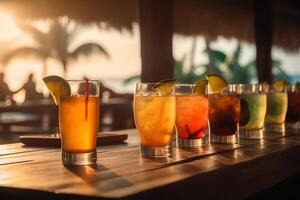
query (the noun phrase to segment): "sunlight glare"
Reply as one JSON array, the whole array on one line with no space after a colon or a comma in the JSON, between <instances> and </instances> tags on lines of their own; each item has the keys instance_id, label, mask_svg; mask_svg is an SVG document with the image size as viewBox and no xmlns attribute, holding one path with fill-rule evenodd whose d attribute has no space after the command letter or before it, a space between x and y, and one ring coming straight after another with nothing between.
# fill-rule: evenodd
<instances>
[{"instance_id":1,"label":"sunlight glare","mask_svg":"<svg viewBox=\"0 0 300 200\"><path fill-rule=\"evenodd\" d=\"M17 26L15 20L11 16L4 13L0 12L0 25L1 29L0 34L0 40L9 40L19 36L23 33L21 31Z\"/></svg>"}]
</instances>

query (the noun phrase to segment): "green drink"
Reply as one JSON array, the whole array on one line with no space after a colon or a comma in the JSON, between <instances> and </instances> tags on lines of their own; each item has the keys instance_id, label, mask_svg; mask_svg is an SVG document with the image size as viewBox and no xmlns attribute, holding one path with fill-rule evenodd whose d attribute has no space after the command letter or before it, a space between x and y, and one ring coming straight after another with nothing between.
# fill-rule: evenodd
<instances>
[{"instance_id":1,"label":"green drink","mask_svg":"<svg viewBox=\"0 0 300 200\"><path fill-rule=\"evenodd\" d=\"M240 133L240 137L242 138L257 139L263 138L263 131L264 121L266 113L267 107L267 99L266 94L262 93L262 89L261 85L240 85L241 111L241 117L239 125Z\"/></svg>"},{"instance_id":2,"label":"green drink","mask_svg":"<svg viewBox=\"0 0 300 200\"><path fill-rule=\"evenodd\" d=\"M268 105L267 108L267 113L265 121L265 126L267 130L272 131L284 131L284 123L287 110L288 106L288 102L287 93L285 92L275 92L267 94L267 98Z\"/></svg>"},{"instance_id":3,"label":"green drink","mask_svg":"<svg viewBox=\"0 0 300 200\"><path fill-rule=\"evenodd\" d=\"M268 86L267 88L268 92L267 97L267 112L265 120L265 129L266 131L277 132L284 132L285 128L284 124L286 116L288 105L288 97L286 89L287 88L283 85L280 90L280 88L274 88L274 83L273 86Z\"/></svg>"}]
</instances>

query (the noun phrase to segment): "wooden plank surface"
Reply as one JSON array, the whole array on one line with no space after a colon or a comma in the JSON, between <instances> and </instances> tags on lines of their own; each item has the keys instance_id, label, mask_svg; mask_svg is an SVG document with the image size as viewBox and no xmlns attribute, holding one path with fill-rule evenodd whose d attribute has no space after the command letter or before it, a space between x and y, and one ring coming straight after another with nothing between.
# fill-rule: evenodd
<instances>
[{"instance_id":1,"label":"wooden plank surface","mask_svg":"<svg viewBox=\"0 0 300 200\"><path fill-rule=\"evenodd\" d=\"M294 135L288 134L284 136L269 134L265 140L241 140L239 145L209 145L203 148L194 149L190 148L184 149L173 148L173 157L162 159L149 159L140 157L139 148L139 141L135 130L127 130L124 132L130 135L127 143L110 146L105 146L98 148L98 164L94 166L74 167L66 167L61 164L60 149L23 147L20 143L7 145L0 145L0 196L5 191L8 196L17 191L31 191L34 195L43 190L48 196L67 197L72 194L72 198L78 197L119 198L129 199L133 198L148 199L166 197L171 198L192 196L200 192L203 197L220 198L221 193L223 198L238 199L246 197L300 172L300 135ZM183 192L182 188L189 188L187 192Z\"/></svg>"}]
</instances>

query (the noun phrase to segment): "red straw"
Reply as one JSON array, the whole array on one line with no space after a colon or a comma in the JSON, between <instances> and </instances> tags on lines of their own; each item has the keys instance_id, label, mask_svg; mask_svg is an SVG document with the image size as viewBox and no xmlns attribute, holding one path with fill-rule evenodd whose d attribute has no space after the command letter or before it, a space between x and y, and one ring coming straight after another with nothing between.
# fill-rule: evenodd
<instances>
[{"instance_id":1,"label":"red straw","mask_svg":"<svg viewBox=\"0 0 300 200\"><path fill-rule=\"evenodd\" d=\"M89 85L88 80L89 79L85 78L85 118L87 121L88 113L88 105L89 91Z\"/></svg>"}]
</instances>

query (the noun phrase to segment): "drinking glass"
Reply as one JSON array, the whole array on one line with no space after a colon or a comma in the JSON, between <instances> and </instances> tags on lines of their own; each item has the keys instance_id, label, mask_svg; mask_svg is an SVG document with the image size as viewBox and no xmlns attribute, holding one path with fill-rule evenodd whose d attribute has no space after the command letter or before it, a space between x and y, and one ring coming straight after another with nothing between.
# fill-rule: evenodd
<instances>
[{"instance_id":1,"label":"drinking glass","mask_svg":"<svg viewBox=\"0 0 300 200\"><path fill-rule=\"evenodd\" d=\"M295 131L300 129L300 91L296 86L296 84L292 84L288 86L288 108L286 118L286 128L290 129Z\"/></svg>"},{"instance_id":2,"label":"drinking glass","mask_svg":"<svg viewBox=\"0 0 300 200\"><path fill-rule=\"evenodd\" d=\"M286 116L288 104L288 100L287 89L288 88L284 87L280 91L276 90L271 86L273 85L267 85L264 87L267 94L267 111L265 119L265 131L276 132L285 132L285 124L284 124Z\"/></svg>"},{"instance_id":3,"label":"drinking glass","mask_svg":"<svg viewBox=\"0 0 300 200\"><path fill-rule=\"evenodd\" d=\"M238 142L238 125L240 117L240 99L237 93L237 85L229 85L220 92L213 92L209 91L209 112L210 134L210 141L213 143L218 143L233 144Z\"/></svg>"},{"instance_id":4,"label":"drinking glass","mask_svg":"<svg viewBox=\"0 0 300 200\"><path fill-rule=\"evenodd\" d=\"M134 114L135 124L140 137L141 142L140 146L141 148L141 155L144 157L165 157L170 156L172 151L171 140L174 128L175 122L176 107L175 106L176 100L173 91L170 95L153 89L154 85L158 86L157 84L149 83L137 83L136 88L134 100ZM165 85L163 83L158 85Z\"/></svg>"},{"instance_id":5,"label":"drinking glass","mask_svg":"<svg viewBox=\"0 0 300 200\"><path fill-rule=\"evenodd\" d=\"M93 80L86 81L74 80L68 80L71 90L71 96L61 97L59 105L59 123L61 139L62 153L62 162L66 165L86 165L95 164L97 161L96 145L97 141L97 134L99 126L99 81Z\"/></svg>"},{"instance_id":6,"label":"drinking glass","mask_svg":"<svg viewBox=\"0 0 300 200\"><path fill-rule=\"evenodd\" d=\"M267 99L266 95L263 90L263 86L259 84L254 85L246 85L240 84L238 88L240 96L241 112L239 126L239 134L240 138L259 139L263 138L263 133L264 119L266 114L267 106Z\"/></svg>"},{"instance_id":7,"label":"drinking glass","mask_svg":"<svg viewBox=\"0 0 300 200\"><path fill-rule=\"evenodd\" d=\"M193 89L194 91L195 84L175 84L176 106L176 120L177 142L179 147L196 147L203 146L208 143L209 139L208 128L208 114L209 106L207 94L206 90L201 93L193 94Z\"/></svg>"}]
</instances>

